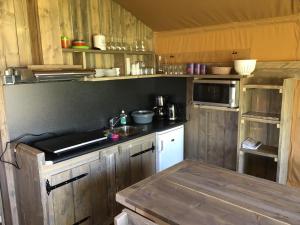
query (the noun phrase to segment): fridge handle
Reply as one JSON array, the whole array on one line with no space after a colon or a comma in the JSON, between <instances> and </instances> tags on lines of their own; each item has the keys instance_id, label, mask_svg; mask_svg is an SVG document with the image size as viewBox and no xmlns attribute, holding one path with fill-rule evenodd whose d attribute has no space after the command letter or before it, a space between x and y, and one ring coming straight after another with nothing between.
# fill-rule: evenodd
<instances>
[{"instance_id":1,"label":"fridge handle","mask_svg":"<svg viewBox=\"0 0 300 225\"><path fill-rule=\"evenodd\" d=\"M161 140L161 150L159 151L163 151L163 146L164 148L163 144L163 140Z\"/></svg>"}]
</instances>

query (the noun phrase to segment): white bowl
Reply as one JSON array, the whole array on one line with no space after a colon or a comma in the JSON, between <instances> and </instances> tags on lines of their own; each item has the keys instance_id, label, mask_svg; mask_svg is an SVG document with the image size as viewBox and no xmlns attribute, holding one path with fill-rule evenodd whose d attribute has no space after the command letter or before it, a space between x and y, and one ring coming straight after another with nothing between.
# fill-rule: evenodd
<instances>
[{"instance_id":1,"label":"white bowl","mask_svg":"<svg viewBox=\"0 0 300 225\"><path fill-rule=\"evenodd\" d=\"M234 68L236 72L240 75L244 75L247 76L251 75L254 71L256 66L256 60L252 59L247 59L249 60L235 60L234 63Z\"/></svg>"}]
</instances>

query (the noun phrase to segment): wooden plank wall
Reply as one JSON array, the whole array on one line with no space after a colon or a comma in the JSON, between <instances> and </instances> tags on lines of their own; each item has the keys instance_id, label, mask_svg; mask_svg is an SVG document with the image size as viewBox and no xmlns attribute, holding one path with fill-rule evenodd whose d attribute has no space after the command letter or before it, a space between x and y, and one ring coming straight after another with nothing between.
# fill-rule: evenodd
<instances>
[{"instance_id":1,"label":"wooden plank wall","mask_svg":"<svg viewBox=\"0 0 300 225\"><path fill-rule=\"evenodd\" d=\"M131 44L136 40L145 40L147 48L152 50L153 46L152 41L153 33L151 29L146 26L140 21L136 19L133 15L118 4L111 0L61 0L59 3L59 15L61 33L72 39L84 39L92 46L92 36L95 34L102 34L106 36L107 40L111 40L112 37L114 41L118 39L123 40L127 43ZM93 55L91 54L87 56L88 63L88 67L110 67L114 65L114 57L110 55ZM72 53L64 53L64 64L73 64Z\"/></svg>"}]
</instances>

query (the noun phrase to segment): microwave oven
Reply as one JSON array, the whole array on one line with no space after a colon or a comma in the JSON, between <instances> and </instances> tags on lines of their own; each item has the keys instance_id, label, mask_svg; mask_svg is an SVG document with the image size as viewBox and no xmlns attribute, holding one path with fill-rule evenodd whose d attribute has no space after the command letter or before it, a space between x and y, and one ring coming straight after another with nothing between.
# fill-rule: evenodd
<instances>
[{"instance_id":1,"label":"microwave oven","mask_svg":"<svg viewBox=\"0 0 300 225\"><path fill-rule=\"evenodd\" d=\"M221 80L203 79L193 80L193 103L196 104L214 106L226 107L233 108L237 108L239 105L239 89L240 85L238 80Z\"/></svg>"}]
</instances>

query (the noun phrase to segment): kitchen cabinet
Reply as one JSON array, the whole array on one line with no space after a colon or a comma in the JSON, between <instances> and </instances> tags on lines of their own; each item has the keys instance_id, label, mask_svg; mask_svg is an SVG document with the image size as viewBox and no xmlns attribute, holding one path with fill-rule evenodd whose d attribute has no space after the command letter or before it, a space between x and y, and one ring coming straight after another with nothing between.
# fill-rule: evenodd
<instances>
[{"instance_id":1,"label":"kitchen cabinet","mask_svg":"<svg viewBox=\"0 0 300 225\"><path fill-rule=\"evenodd\" d=\"M155 136L154 134L148 135L138 139L124 143L124 144L119 145L119 154L117 158L116 168L117 176L117 182L118 190L121 190L151 175L155 174Z\"/></svg>"},{"instance_id":2,"label":"kitchen cabinet","mask_svg":"<svg viewBox=\"0 0 300 225\"><path fill-rule=\"evenodd\" d=\"M107 225L112 223L114 216L118 214L122 207L115 202L115 193L155 173L155 134L150 134L112 147L96 151L61 162L50 165L45 164L45 157L43 152L24 144L18 145L18 159L22 162L21 169L16 172L17 190L20 224L29 225L77 225L81 224L86 225Z\"/></svg>"},{"instance_id":3,"label":"kitchen cabinet","mask_svg":"<svg viewBox=\"0 0 300 225\"><path fill-rule=\"evenodd\" d=\"M46 196L48 205L49 224L57 225L64 224L110 224L115 214L116 206L114 198L116 192L115 185L115 154L118 152L116 147L108 150L98 159L93 161L51 176L50 178L52 186L65 182L73 178L78 178L78 179L55 189L50 192L49 196Z\"/></svg>"}]
</instances>

